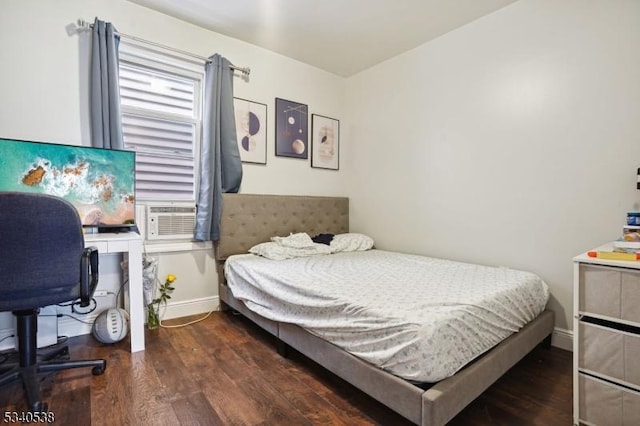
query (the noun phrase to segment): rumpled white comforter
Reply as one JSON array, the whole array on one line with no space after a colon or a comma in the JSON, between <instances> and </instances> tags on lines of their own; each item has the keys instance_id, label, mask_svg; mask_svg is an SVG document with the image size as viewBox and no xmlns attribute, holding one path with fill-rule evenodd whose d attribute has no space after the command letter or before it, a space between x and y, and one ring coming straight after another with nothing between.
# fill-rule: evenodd
<instances>
[{"instance_id":1,"label":"rumpled white comforter","mask_svg":"<svg viewBox=\"0 0 640 426\"><path fill-rule=\"evenodd\" d=\"M465 365L519 329L542 312L549 297L548 287L536 274L500 267L491 267L377 250L341 253L274 261L251 254L231 256L224 265L227 282L234 296L243 301L249 309L271 320L297 324L310 332L379 367L402 378L418 382L436 382L452 375Z\"/></svg>"}]
</instances>

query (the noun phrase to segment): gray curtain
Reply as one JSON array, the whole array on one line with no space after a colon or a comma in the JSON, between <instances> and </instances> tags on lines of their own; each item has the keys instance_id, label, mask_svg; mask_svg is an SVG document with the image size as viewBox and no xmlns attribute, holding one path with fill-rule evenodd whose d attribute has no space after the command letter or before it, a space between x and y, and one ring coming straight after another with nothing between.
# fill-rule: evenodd
<instances>
[{"instance_id":1,"label":"gray curtain","mask_svg":"<svg viewBox=\"0 0 640 426\"><path fill-rule=\"evenodd\" d=\"M205 67L205 79L203 127L200 168L200 180L195 232L194 239L204 241L218 241L220 233L219 227L222 208L222 193L229 192L238 192L242 178L242 166L237 143L233 103L233 72L231 68L231 63L226 59L215 53L209 60Z\"/></svg>"},{"instance_id":2,"label":"gray curtain","mask_svg":"<svg viewBox=\"0 0 640 426\"><path fill-rule=\"evenodd\" d=\"M92 36L90 80L91 143L93 147L112 149L124 149L122 131L119 86L119 68L118 47L120 38L112 24L101 21L96 18L93 25Z\"/></svg>"}]
</instances>

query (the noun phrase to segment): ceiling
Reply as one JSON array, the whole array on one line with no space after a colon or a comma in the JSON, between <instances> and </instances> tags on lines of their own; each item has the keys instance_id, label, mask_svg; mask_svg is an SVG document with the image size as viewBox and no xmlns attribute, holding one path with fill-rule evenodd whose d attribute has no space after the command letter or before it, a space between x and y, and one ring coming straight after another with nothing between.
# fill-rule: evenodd
<instances>
[{"instance_id":1,"label":"ceiling","mask_svg":"<svg viewBox=\"0 0 640 426\"><path fill-rule=\"evenodd\" d=\"M518 0L180 0L128 0L138 4L211 30L270 50L341 76L347 77L406 51L512 3Z\"/></svg>"}]
</instances>

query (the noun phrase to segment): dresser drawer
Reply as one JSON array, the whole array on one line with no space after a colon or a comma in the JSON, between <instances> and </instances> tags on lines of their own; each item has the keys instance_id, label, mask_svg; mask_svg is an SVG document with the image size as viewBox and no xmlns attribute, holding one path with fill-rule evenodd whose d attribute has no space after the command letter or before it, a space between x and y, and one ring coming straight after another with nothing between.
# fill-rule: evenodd
<instances>
[{"instance_id":1,"label":"dresser drawer","mask_svg":"<svg viewBox=\"0 0 640 426\"><path fill-rule=\"evenodd\" d=\"M580 265L579 311L614 318L618 318L640 324L640 272L619 268L612 268L600 266L584 265Z\"/></svg>"},{"instance_id":2,"label":"dresser drawer","mask_svg":"<svg viewBox=\"0 0 640 426\"><path fill-rule=\"evenodd\" d=\"M579 403L580 421L588 422L598 426L614 426L618 425L629 426L635 426L640 425L640 393L621 387L612 384L580 373L578 380L579 380Z\"/></svg>"},{"instance_id":3,"label":"dresser drawer","mask_svg":"<svg viewBox=\"0 0 640 426\"><path fill-rule=\"evenodd\" d=\"M633 334L588 323L579 322L579 368L589 370L595 373L626 382L640 388L640 335Z\"/></svg>"}]
</instances>

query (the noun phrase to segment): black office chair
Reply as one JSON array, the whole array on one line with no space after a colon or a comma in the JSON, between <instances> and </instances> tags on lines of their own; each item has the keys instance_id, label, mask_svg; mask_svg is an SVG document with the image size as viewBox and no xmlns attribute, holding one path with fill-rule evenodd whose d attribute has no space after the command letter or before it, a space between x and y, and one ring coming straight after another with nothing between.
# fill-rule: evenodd
<instances>
[{"instance_id":1,"label":"black office chair","mask_svg":"<svg viewBox=\"0 0 640 426\"><path fill-rule=\"evenodd\" d=\"M0 192L0 311L12 311L17 319L18 363L10 365L0 364L0 387L21 379L25 390L29 410L36 412L47 411L47 404L42 400L40 386L41 373L81 367L91 367L94 375L101 375L107 366L104 359L68 361L68 347L57 347L44 357L37 353L37 315L40 307L74 301L84 307L89 306L98 281L98 253L96 247L85 248L81 222L76 209L66 200L48 195L11 192Z\"/></svg>"}]
</instances>

